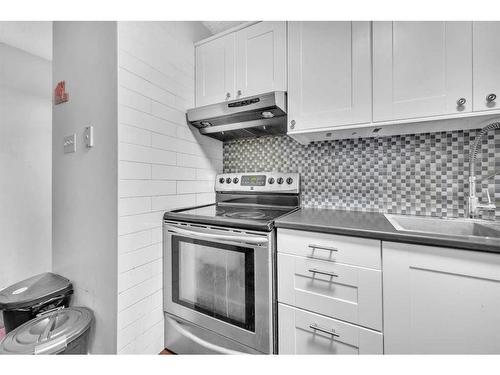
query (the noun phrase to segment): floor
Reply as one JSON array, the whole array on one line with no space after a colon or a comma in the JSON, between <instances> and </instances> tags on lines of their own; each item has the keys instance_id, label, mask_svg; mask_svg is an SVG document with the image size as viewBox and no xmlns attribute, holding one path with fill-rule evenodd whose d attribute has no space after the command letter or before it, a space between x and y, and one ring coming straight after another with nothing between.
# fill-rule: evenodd
<instances>
[{"instance_id":1,"label":"floor","mask_svg":"<svg viewBox=\"0 0 500 375\"><path fill-rule=\"evenodd\" d=\"M163 350L163 351L158 354L163 355L173 355L176 353L171 352L166 349Z\"/></svg>"}]
</instances>

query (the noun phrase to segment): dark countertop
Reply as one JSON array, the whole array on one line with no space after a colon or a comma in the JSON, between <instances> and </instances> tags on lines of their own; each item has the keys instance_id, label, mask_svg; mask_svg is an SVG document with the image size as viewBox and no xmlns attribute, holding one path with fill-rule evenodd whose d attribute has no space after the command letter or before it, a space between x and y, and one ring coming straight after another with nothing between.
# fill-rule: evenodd
<instances>
[{"instance_id":1,"label":"dark countertop","mask_svg":"<svg viewBox=\"0 0 500 375\"><path fill-rule=\"evenodd\" d=\"M455 248L462 249L500 253L500 240L486 237L462 237L433 234L421 234L410 232L397 231L382 213L310 208L303 208L290 214L281 217L275 221L275 227L283 228L361 237L398 242Z\"/></svg>"}]
</instances>

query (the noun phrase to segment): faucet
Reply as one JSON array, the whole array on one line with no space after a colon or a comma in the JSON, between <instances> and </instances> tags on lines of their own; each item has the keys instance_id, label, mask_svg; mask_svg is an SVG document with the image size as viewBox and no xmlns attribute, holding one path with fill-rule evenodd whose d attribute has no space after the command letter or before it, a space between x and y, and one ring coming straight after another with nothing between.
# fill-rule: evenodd
<instances>
[{"instance_id":1,"label":"faucet","mask_svg":"<svg viewBox=\"0 0 500 375\"><path fill-rule=\"evenodd\" d=\"M500 170L496 171L491 175L483 179L477 180L475 174L475 165L478 151L478 147L483 137L491 130L500 129L500 122L494 122L481 129L470 151L469 164L469 193L467 209L467 216L471 218L476 218L480 212L485 211L493 212L497 209L495 203L492 201L488 190L486 190L487 194L488 202L486 205L479 202L479 198L476 194L476 183L493 178L500 174Z\"/></svg>"}]
</instances>

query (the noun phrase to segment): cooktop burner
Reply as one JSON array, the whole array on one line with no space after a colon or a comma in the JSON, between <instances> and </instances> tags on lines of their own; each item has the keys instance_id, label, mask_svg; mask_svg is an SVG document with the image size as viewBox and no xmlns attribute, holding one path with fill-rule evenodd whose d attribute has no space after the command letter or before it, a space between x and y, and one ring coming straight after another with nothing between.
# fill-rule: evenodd
<instances>
[{"instance_id":1,"label":"cooktop burner","mask_svg":"<svg viewBox=\"0 0 500 375\"><path fill-rule=\"evenodd\" d=\"M240 211L229 213L224 213L223 215L227 217L241 219L262 219L266 217L266 213L260 210L250 211L252 210L248 211Z\"/></svg>"}]
</instances>

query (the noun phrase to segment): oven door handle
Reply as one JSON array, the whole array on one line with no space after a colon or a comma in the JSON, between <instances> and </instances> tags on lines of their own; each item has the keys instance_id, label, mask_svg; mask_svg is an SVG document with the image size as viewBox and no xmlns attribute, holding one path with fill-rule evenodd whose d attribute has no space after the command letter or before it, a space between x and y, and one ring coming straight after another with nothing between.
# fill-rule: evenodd
<instances>
[{"instance_id":1,"label":"oven door handle","mask_svg":"<svg viewBox=\"0 0 500 375\"><path fill-rule=\"evenodd\" d=\"M255 237L251 236L229 235L222 235L195 231L178 228L177 226L165 225L165 228L172 232L183 235L188 236L195 236L201 238L213 240L228 241L232 241L256 245L263 245L268 243L267 237L263 238Z\"/></svg>"}]
</instances>

